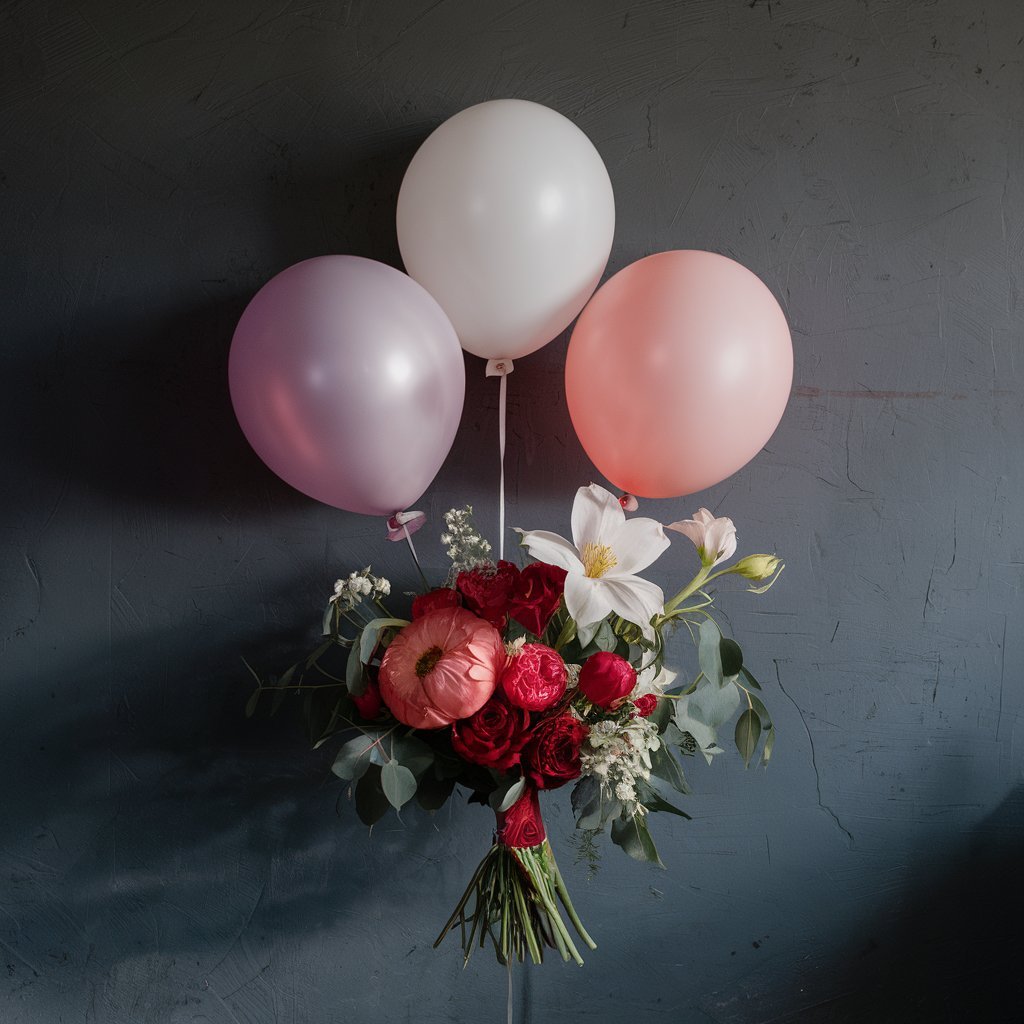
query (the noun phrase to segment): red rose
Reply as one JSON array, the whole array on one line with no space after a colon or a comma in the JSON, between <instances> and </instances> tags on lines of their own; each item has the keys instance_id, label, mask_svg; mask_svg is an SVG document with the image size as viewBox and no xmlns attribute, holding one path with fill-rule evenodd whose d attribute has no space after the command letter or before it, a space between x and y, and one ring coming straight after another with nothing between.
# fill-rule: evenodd
<instances>
[{"instance_id":1,"label":"red rose","mask_svg":"<svg viewBox=\"0 0 1024 1024\"><path fill-rule=\"evenodd\" d=\"M412 603L412 619L417 619L428 612L444 608L461 606L461 597L457 590L445 587L434 589L425 594L417 596Z\"/></svg>"},{"instance_id":2,"label":"red rose","mask_svg":"<svg viewBox=\"0 0 1024 1024\"><path fill-rule=\"evenodd\" d=\"M519 580L519 570L510 562L501 561L495 566L480 566L467 572L460 572L455 582L469 610L487 621L497 629L504 629L508 618L508 607Z\"/></svg>"},{"instance_id":3,"label":"red rose","mask_svg":"<svg viewBox=\"0 0 1024 1024\"><path fill-rule=\"evenodd\" d=\"M375 680L369 680L362 695L352 697L353 702L362 718L369 720L376 719L380 714L383 704L378 684Z\"/></svg>"},{"instance_id":4,"label":"red rose","mask_svg":"<svg viewBox=\"0 0 1024 1024\"><path fill-rule=\"evenodd\" d=\"M533 786L527 785L523 793L507 812L496 811L497 825L497 841L507 847L528 848L539 845L547 838L540 810L538 792Z\"/></svg>"},{"instance_id":5,"label":"red rose","mask_svg":"<svg viewBox=\"0 0 1024 1024\"><path fill-rule=\"evenodd\" d=\"M517 655L511 658L500 679L500 684L512 705L531 711L543 711L553 706L562 696L566 690L567 676L565 665L561 657L549 647L539 644L524 644Z\"/></svg>"},{"instance_id":6,"label":"red rose","mask_svg":"<svg viewBox=\"0 0 1024 1024\"><path fill-rule=\"evenodd\" d=\"M657 706L658 697L654 694L650 693L639 697L633 702L636 716L643 718L649 717L653 713Z\"/></svg>"},{"instance_id":7,"label":"red rose","mask_svg":"<svg viewBox=\"0 0 1024 1024\"><path fill-rule=\"evenodd\" d=\"M494 696L475 714L452 724L451 741L456 754L471 763L505 772L520 763L521 751L528 738L529 714L523 710L512 706L502 697Z\"/></svg>"},{"instance_id":8,"label":"red rose","mask_svg":"<svg viewBox=\"0 0 1024 1024\"><path fill-rule=\"evenodd\" d=\"M637 673L627 660L616 654L602 651L590 656L583 665L579 675L578 689L594 704L606 709L613 709L634 689L637 679Z\"/></svg>"},{"instance_id":9,"label":"red rose","mask_svg":"<svg viewBox=\"0 0 1024 1024\"><path fill-rule=\"evenodd\" d=\"M564 588L564 583L567 573L565 569L543 562L536 562L527 566L521 573L509 610L510 616L538 637L543 634L552 616L559 607Z\"/></svg>"},{"instance_id":10,"label":"red rose","mask_svg":"<svg viewBox=\"0 0 1024 1024\"><path fill-rule=\"evenodd\" d=\"M588 726L567 713L554 717L545 719L534 729L523 755L527 776L540 789L555 789L578 777L581 773L580 747L588 732Z\"/></svg>"}]
</instances>

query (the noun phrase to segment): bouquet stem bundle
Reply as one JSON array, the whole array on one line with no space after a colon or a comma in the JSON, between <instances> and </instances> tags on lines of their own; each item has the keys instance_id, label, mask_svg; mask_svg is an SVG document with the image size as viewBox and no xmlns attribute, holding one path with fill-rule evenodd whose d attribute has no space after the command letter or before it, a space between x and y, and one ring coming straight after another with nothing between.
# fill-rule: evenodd
<instances>
[{"instance_id":1,"label":"bouquet stem bundle","mask_svg":"<svg viewBox=\"0 0 1024 1024\"><path fill-rule=\"evenodd\" d=\"M489 938L501 963L524 962L527 956L535 964L542 963L544 946L555 949L564 961L572 960L582 967L583 960L562 914L563 909L579 938L591 949L597 948L577 914L544 832L536 790L530 786L508 812L497 812L498 824L494 843L481 861L456 907L433 945L438 946L451 930L459 927L466 964L477 946L483 947Z\"/></svg>"}]
</instances>

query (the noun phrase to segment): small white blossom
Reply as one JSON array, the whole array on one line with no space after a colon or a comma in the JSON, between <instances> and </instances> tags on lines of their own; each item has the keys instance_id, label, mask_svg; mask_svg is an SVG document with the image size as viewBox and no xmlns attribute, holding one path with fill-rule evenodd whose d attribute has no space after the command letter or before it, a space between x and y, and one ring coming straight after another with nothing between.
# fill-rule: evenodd
<instances>
[{"instance_id":1,"label":"small white blossom","mask_svg":"<svg viewBox=\"0 0 1024 1024\"><path fill-rule=\"evenodd\" d=\"M491 564L491 546L478 532L473 521L471 505L461 509L450 509L444 516L447 529L441 536L442 543L446 548L446 552L453 563L452 572L467 571L481 565Z\"/></svg>"},{"instance_id":2,"label":"small white blossom","mask_svg":"<svg viewBox=\"0 0 1024 1024\"><path fill-rule=\"evenodd\" d=\"M632 718L624 722L608 719L593 724L581 750L581 766L584 773L595 775L614 792L616 799L623 803L628 813L636 811L637 800L636 785L638 780L649 780L651 773L651 754L661 746L657 725L644 718Z\"/></svg>"}]
</instances>

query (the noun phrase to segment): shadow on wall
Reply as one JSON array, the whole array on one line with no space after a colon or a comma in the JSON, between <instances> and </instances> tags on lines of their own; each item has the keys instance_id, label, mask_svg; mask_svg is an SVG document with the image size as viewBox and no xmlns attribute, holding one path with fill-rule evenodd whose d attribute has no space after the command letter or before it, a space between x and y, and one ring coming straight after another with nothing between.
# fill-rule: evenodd
<instances>
[{"instance_id":1,"label":"shadow on wall","mask_svg":"<svg viewBox=\"0 0 1024 1024\"><path fill-rule=\"evenodd\" d=\"M0 945L7 965L6 992L36 1001L149 957L183 985L214 976L231 955L241 939L288 949L288 936L332 930L340 950L356 949L366 939L354 917L373 891L379 864L413 860L438 866L437 876L465 871L465 863L445 868L451 852L429 815L409 813L404 827L389 818L368 837L346 796L346 787L329 772L332 747L311 755L296 713L283 709L286 722L241 716L248 689L235 652L191 648L187 658L209 666L202 678L190 677L174 656L188 640L182 633L148 638L141 656L138 640L77 666L77 688L87 705L53 699L53 680L41 678L4 702L4 717L26 725L0 752L0 767L8 779L22 779L5 797L0 896ZM285 630L253 639L254 660L283 668L282 655L302 648L302 638ZM113 708L107 700L113 671L125 694Z\"/></svg>"},{"instance_id":2,"label":"shadow on wall","mask_svg":"<svg viewBox=\"0 0 1024 1024\"><path fill-rule=\"evenodd\" d=\"M841 987L842 995L823 998L815 1008L771 1020L804 1024L852 1024L871 1021L881 1024L1005 1024L1016 1024L1024 1018L1024 984L1020 968L1024 958L1024 878L1020 872L1024 856L1024 786L1018 786L972 832L964 853L926 885L918 887L903 903L871 928L866 939L830 981L831 992Z\"/></svg>"},{"instance_id":3,"label":"shadow on wall","mask_svg":"<svg viewBox=\"0 0 1024 1024\"><path fill-rule=\"evenodd\" d=\"M82 313L72 344L48 336L22 348L31 355L10 371L26 383L11 410L12 421L22 425L24 441L10 452L12 459L21 459L24 479L50 478L54 511L66 493L91 492L106 496L122 507L145 506L210 520L211 512L269 520L307 508L312 500L294 491L261 463L244 439L233 414L227 384L228 353L234 328L247 302L266 278L259 278L251 288L168 312L129 318L114 307ZM509 383L509 436L506 468L512 502L520 489L536 498L566 494L566 480L584 484L596 476L573 433L564 398L564 337L518 363ZM497 380L484 378L484 361L468 355L466 402L460 430L441 474L446 485L471 495L483 480L497 492L498 454ZM333 247L363 254L376 247L340 241ZM382 231L393 237L393 219L382 215ZM392 174L387 186L396 193L401 174ZM298 245L282 241L282 247L294 251ZM320 253L307 247L301 258ZM398 266L397 249L389 254Z\"/></svg>"}]
</instances>

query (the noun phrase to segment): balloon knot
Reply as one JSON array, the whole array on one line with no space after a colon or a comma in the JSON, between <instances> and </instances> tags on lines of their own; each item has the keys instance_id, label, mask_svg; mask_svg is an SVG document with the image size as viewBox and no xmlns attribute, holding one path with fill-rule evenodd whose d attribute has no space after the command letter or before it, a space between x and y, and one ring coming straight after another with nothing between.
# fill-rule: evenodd
<instances>
[{"instance_id":1,"label":"balloon knot","mask_svg":"<svg viewBox=\"0 0 1024 1024\"><path fill-rule=\"evenodd\" d=\"M638 508L638 501L636 497L627 492L619 496L619 503L625 512L635 512Z\"/></svg>"},{"instance_id":2,"label":"balloon knot","mask_svg":"<svg viewBox=\"0 0 1024 1024\"><path fill-rule=\"evenodd\" d=\"M388 518L386 539L395 542L400 541L420 529L426 521L426 514L421 511L404 511L396 514Z\"/></svg>"}]
</instances>

